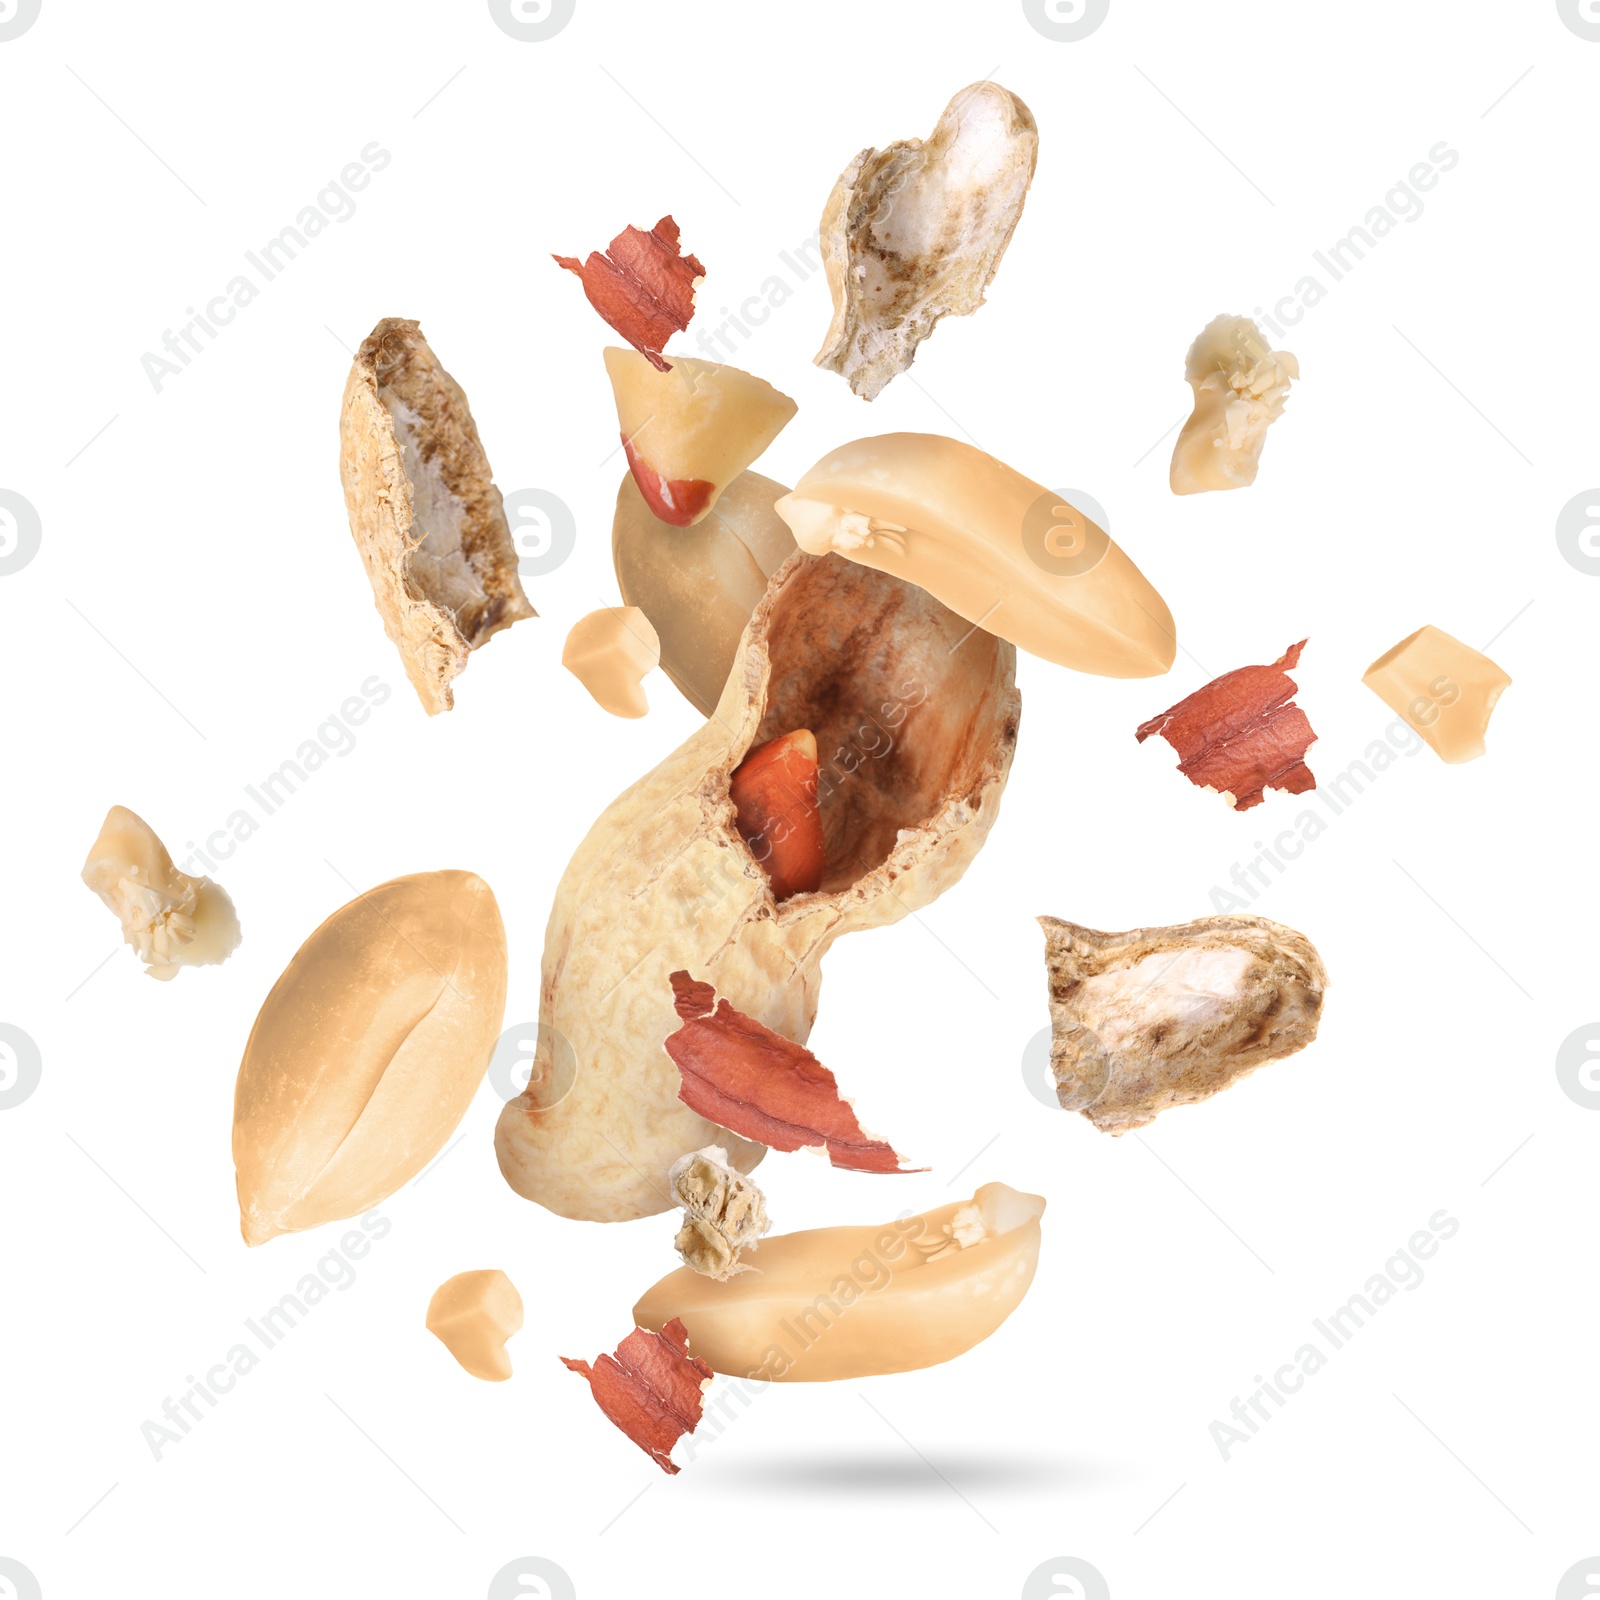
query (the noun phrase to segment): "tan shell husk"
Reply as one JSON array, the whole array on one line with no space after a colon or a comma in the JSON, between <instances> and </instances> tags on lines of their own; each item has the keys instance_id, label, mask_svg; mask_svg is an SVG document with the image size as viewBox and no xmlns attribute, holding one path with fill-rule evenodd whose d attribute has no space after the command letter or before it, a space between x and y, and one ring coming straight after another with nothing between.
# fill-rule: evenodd
<instances>
[{"instance_id":1,"label":"tan shell husk","mask_svg":"<svg viewBox=\"0 0 1600 1600\"><path fill-rule=\"evenodd\" d=\"M344 392L340 428L340 470L352 534L364 564L384 626L425 709L432 715L453 707L452 680L464 670L469 653L499 631L536 614L519 584L517 552L465 394L438 362L415 320L384 318L376 326L357 352ZM393 416L381 397L387 392L420 418L420 455L463 506L459 551L474 580L475 595L449 594L422 569L416 554L424 542Z\"/></svg>"},{"instance_id":2,"label":"tan shell husk","mask_svg":"<svg viewBox=\"0 0 1600 1600\"><path fill-rule=\"evenodd\" d=\"M1318 952L1302 933L1264 918L1240 914L1209 917L1180 925L1107 933L1046 916L1037 918L1044 931L1052 1028L1051 1067L1062 1108L1079 1111L1101 1131L1119 1134L1147 1125L1168 1108L1208 1100L1264 1064L1298 1052L1315 1040L1328 978ZM1198 951L1239 951L1249 960L1232 981L1237 994L1207 1010L1186 991L1183 1006L1163 1005L1152 983L1115 997L1116 1006L1106 1007L1103 997L1089 1004L1081 988L1087 980L1132 967L1149 956L1180 956Z\"/></svg>"},{"instance_id":3,"label":"tan shell husk","mask_svg":"<svg viewBox=\"0 0 1600 1600\"><path fill-rule=\"evenodd\" d=\"M947 105L928 141L909 139L861 151L841 174L825 206L819 232L823 263L835 310L815 365L844 375L854 392L869 401L913 362L917 348L944 315L968 315L980 307L1019 219L1037 162L1038 130L1030 110L1018 97L994 82L980 81L960 91ZM915 184L929 170L942 178L926 203L940 211L936 241L918 238L919 249L900 248L928 230L914 222L897 234L892 225L894 208L915 198ZM953 183L953 155L972 157L972 148L962 142L967 117L987 116L997 125L993 134L977 144L977 155L992 169Z\"/></svg>"},{"instance_id":4,"label":"tan shell husk","mask_svg":"<svg viewBox=\"0 0 1600 1600\"><path fill-rule=\"evenodd\" d=\"M578 848L557 889L544 949L539 1044L531 1082L542 1087L505 1105L495 1141L502 1172L517 1192L565 1216L610 1222L672 1209L669 1169L680 1156L712 1143L727 1147L730 1166L749 1172L765 1149L711 1125L678 1101L679 1073L662 1044L679 1025L668 974L682 968L769 1028L803 1043L815 1018L822 955L843 932L889 924L927 904L959 879L993 824L1014 750L1020 709L1013 647L969 625L915 585L835 557L794 556L779 569L750 620L717 709L701 730L607 808ZM827 859L822 889L775 904L765 874L735 830L729 776L750 747L799 726L813 728L822 758ZM841 782L827 778L839 750L869 713L886 722L921 689L874 768L869 755ZM574 1069L556 1072L560 1040L570 1045Z\"/></svg>"}]
</instances>

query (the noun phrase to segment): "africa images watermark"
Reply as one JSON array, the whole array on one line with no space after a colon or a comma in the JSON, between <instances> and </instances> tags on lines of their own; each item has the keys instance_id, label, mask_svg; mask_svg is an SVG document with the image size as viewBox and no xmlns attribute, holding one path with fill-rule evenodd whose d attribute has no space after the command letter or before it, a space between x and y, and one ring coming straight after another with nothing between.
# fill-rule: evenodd
<instances>
[{"instance_id":1,"label":"africa images watermark","mask_svg":"<svg viewBox=\"0 0 1600 1600\"><path fill-rule=\"evenodd\" d=\"M1258 1372L1253 1380L1257 1387L1245 1397L1234 1396L1228 1411L1231 1421L1216 1419L1209 1424L1209 1435L1227 1464L1238 1447L1249 1443L1304 1386L1307 1379L1323 1370L1335 1352L1345 1347L1401 1291L1414 1291L1426 1278L1421 1263L1437 1255L1441 1242L1454 1238L1461 1224L1442 1208L1384 1263L1383 1270L1369 1276L1363 1288L1325 1316L1312 1319L1312 1326L1319 1338L1307 1340L1268 1378Z\"/></svg>"},{"instance_id":2,"label":"africa images watermark","mask_svg":"<svg viewBox=\"0 0 1600 1600\"><path fill-rule=\"evenodd\" d=\"M182 1442L235 1387L239 1379L253 1371L265 1354L283 1341L331 1291L349 1289L358 1278L354 1262L365 1257L374 1243L391 1232L391 1222L373 1209L360 1219L360 1228L347 1230L335 1247L320 1258L315 1271L303 1274L294 1289L257 1316L243 1319L249 1339L237 1342L201 1375L186 1374L184 1390L176 1397L166 1396L159 1412L162 1420L146 1419L141 1425L141 1434L158 1464L169 1447Z\"/></svg>"},{"instance_id":3,"label":"africa images watermark","mask_svg":"<svg viewBox=\"0 0 1600 1600\"><path fill-rule=\"evenodd\" d=\"M248 305L332 224L347 222L356 214L357 204L351 193L367 189L374 175L388 168L393 156L375 140L362 147L358 159L350 162L316 194L314 202L301 207L294 221L256 248L243 253L253 273L237 274L199 310L194 304L185 309L186 321L176 330L164 329L160 353L145 351L140 365L158 395L167 379L181 374L207 347L200 336L210 343Z\"/></svg>"},{"instance_id":4,"label":"africa images watermark","mask_svg":"<svg viewBox=\"0 0 1600 1600\"><path fill-rule=\"evenodd\" d=\"M331 712L317 728L314 737L303 740L292 757L254 783L243 785L249 805L232 811L222 826L207 833L202 844L190 838L184 845L189 854L178 864L180 872L217 871L217 861L232 858L239 845L255 835L266 818L276 813L330 758L347 756L356 748L357 738L352 728L368 721L373 709L386 703L393 695L389 684L375 674L365 679L356 695L345 698L336 712Z\"/></svg>"},{"instance_id":5,"label":"africa images watermark","mask_svg":"<svg viewBox=\"0 0 1600 1600\"><path fill-rule=\"evenodd\" d=\"M1274 301L1271 312L1258 305L1253 316L1277 338L1285 337L1285 328L1299 325L1306 311L1316 306L1400 224L1419 221L1426 208L1422 196L1436 188L1442 175L1451 171L1460 163L1460 155L1443 139L1432 146L1426 159L1413 164L1405 178L1398 179L1379 203L1369 208L1363 220L1324 250L1313 250L1312 257L1331 282L1311 271L1300 277L1292 291Z\"/></svg>"}]
</instances>

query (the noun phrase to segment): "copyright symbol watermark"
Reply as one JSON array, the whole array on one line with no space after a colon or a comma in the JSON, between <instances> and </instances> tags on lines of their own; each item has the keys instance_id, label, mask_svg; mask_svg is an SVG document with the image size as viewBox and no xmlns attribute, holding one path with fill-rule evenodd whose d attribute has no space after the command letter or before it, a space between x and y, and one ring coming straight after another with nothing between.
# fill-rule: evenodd
<instances>
[{"instance_id":1,"label":"copyright symbol watermark","mask_svg":"<svg viewBox=\"0 0 1600 1600\"><path fill-rule=\"evenodd\" d=\"M1057 42L1075 42L1086 38L1098 29L1109 14L1110 0L1022 0L1022 10L1030 25L1045 38Z\"/></svg>"},{"instance_id":2,"label":"copyright symbol watermark","mask_svg":"<svg viewBox=\"0 0 1600 1600\"><path fill-rule=\"evenodd\" d=\"M521 42L542 42L559 34L572 19L576 8L576 0L489 0L489 12L498 27L510 37Z\"/></svg>"},{"instance_id":3,"label":"copyright symbol watermark","mask_svg":"<svg viewBox=\"0 0 1600 1600\"><path fill-rule=\"evenodd\" d=\"M518 572L521 577L543 577L555 572L573 552L576 542L576 524L572 512L559 497L543 489L529 488L515 491L504 497L504 510L519 558Z\"/></svg>"},{"instance_id":4,"label":"copyright symbol watermark","mask_svg":"<svg viewBox=\"0 0 1600 1600\"><path fill-rule=\"evenodd\" d=\"M1051 576L1066 577L1081 575L1094 569L1106 555L1111 543L1106 528L1106 513L1093 498L1075 489L1055 489L1040 495L1024 515L1021 533L1024 549L1035 565Z\"/></svg>"},{"instance_id":5,"label":"copyright symbol watermark","mask_svg":"<svg viewBox=\"0 0 1600 1600\"><path fill-rule=\"evenodd\" d=\"M576 1600L576 1589L570 1576L558 1564L543 1558L530 1556L513 1560L497 1572L489 1585L487 1600Z\"/></svg>"},{"instance_id":6,"label":"copyright symbol watermark","mask_svg":"<svg viewBox=\"0 0 1600 1600\"><path fill-rule=\"evenodd\" d=\"M1556 8L1563 22L1577 37L1593 42L1600 42L1600 0L1556 0Z\"/></svg>"},{"instance_id":7,"label":"copyright symbol watermark","mask_svg":"<svg viewBox=\"0 0 1600 1600\"><path fill-rule=\"evenodd\" d=\"M0 0L0 42L6 42L20 37L30 29L40 16L43 0Z\"/></svg>"},{"instance_id":8,"label":"copyright symbol watermark","mask_svg":"<svg viewBox=\"0 0 1600 1600\"><path fill-rule=\"evenodd\" d=\"M12 1110L24 1103L38 1087L42 1076L42 1058L37 1045L26 1032L9 1024L0 1023L0 1111ZM0 1565L0 1575L4 1575L4 1567Z\"/></svg>"},{"instance_id":9,"label":"copyright symbol watermark","mask_svg":"<svg viewBox=\"0 0 1600 1600\"><path fill-rule=\"evenodd\" d=\"M31 503L21 495L7 489L0 489L0 577L12 575L27 566L38 553L42 540L42 526L40 517ZM3 24L0 24L0 38L4 38Z\"/></svg>"}]
</instances>

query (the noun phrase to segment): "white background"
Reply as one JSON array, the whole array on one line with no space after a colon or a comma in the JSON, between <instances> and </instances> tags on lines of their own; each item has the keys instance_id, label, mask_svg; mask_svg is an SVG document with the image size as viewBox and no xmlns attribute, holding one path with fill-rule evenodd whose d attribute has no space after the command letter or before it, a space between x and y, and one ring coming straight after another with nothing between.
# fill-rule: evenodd
<instances>
[{"instance_id":1,"label":"white background","mask_svg":"<svg viewBox=\"0 0 1600 1600\"><path fill-rule=\"evenodd\" d=\"M1395 6L1125 1L1082 43L1048 41L1014 4L599 4L543 44L509 38L482 3L233 7L45 2L36 25L0 47L4 335L0 483L38 509L43 548L1 584L7 909L0 1019L38 1042L43 1082L0 1123L0 1554L27 1566L46 1596L479 1596L514 1557L556 1561L582 1597L695 1592L1012 1595L1051 1557L1092 1562L1115 1596L1553 1595L1570 1566L1596 1554L1593 1184L1600 1119L1557 1084L1557 1046L1594 1016L1594 578L1561 558L1556 515L1600 476L1593 117L1600 56L1546 1ZM612 338L549 253L582 253L670 211L708 270L697 328L782 275L794 293L731 357L800 402L759 470L789 482L835 443L897 428L965 436L1043 483L1086 490L1176 614L1183 650L1167 679L1112 683L1023 658L1021 745L996 831L961 885L915 919L835 946L813 1040L872 1126L935 1170L893 1182L775 1155L759 1171L780 1229L883 1219L999 1179L1049 1196L1037 1284L996 1337L947 1367L869 1382L771 1388L671 1480L608 1425L557 1357L612 1349L639 1292L672 1264L670 1217L606 1227L562 1221L515 1197L496 1171L487 1084L441 1164L383 1206L393 1229L330 1297L158 1463L139 1429L332 1248L342 1228L242 1246L228 1145L234 1072L255 1009L304 936L352 893L411 870L471 867L493 884L511 939L510 1023L532 1014L552 887L596 812L691 732L696 715L658 673L644 721L608 719L558 663L566 628L615 596L608 533L621 462L600 350ZM1372 657L1430 621L1489 651L1512 675L1481 762L1451 769L1426 751L1394 763L1251 907L1311 936L1333 979L1319 1041L1213 1101L1116 1141L1030 1095L1020 1060L1047 1019L1038 912L1114 929L1185 920L1315 797L1233 814L1132 729L1210 677L1310 637L1298 678L1323 778L1345 769L1394 719L1359 680ZM576 517L576 553L528 590L540 613L475 654L450 716L423 716L375 615L337 483L337 409L351 350L381 315L415 316L470 398L501 489L547 489ZM810 362L830 314L824 281L788 271L839 169L863 146L927 133L952 92L989 74L1028 101L1042 134L1037 181L984 310L946 323L871 409ZM220 870L246 934L227 966L150 982L76 873L110 803L143 813L181 858L375 674L394 694ZM1268 306L1312 271L1330 290L1285 341L1304 371L1252 491L1179 500L1165 484L1186 344L1213 314ZM1225 1461L1207 1431L1442 1208L1457 1235L1259 1434ZM158 394L140 362L373 140L393 156L356 202ZM457 1270L502 1266L528 1305L510 1384L470 1381L421 1325L431 1289ZM1313 262L1444 140L1461 159L1339 284Z\"/></svg>"}]
</instances>

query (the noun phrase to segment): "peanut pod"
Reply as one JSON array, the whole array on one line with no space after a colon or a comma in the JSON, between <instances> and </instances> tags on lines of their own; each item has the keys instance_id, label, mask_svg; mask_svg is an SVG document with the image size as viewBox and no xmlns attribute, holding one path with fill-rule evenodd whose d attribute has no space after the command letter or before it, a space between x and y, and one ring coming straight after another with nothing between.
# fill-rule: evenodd
<instances>
[{"instance_id":1,"label":"peanut pod","mask_svg":"<svg viewBox=\"0 0 1600 1600\"><path fill-rule=\"evenodd\" d=\"M608 807L579 846L558 886L545 940L538 1049L528 1090L503 1108L495 1139L501 1169L515 1191L565 1216L610 1222L654 1214L674 1207L668 1174L678 1157L712 1143L726 1147L732 1167L749 1172L764 1148L719 1130L679 1102L680 1075L662 1044L679 1026L668 974L685 969L743 1012L798 1043L806 1040L816 1012L822 955L846 931L889 924L930 902L959 879L993 824L1014 749L1020 709L1013 647L964 621L930 595L895 576L833 557L796 555L778 569L750 620L716 708L704 727ZM776 903L765 871L737 831L729 777L751 748L799 727L816 734L825 858L820 888Z\"/></svg>"}]
</instances>

